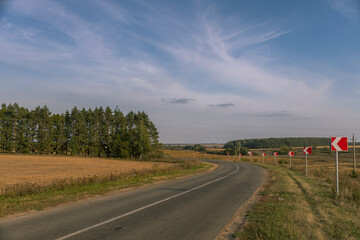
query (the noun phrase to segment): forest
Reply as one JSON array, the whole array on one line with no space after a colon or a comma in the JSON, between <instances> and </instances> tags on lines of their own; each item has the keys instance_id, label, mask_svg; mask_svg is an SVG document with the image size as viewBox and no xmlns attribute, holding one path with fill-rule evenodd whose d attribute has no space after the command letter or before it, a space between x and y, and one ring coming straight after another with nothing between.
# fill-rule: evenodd
<instances>
[{"instance_id":1,"label":"forest","mask_svg":"<svg viewBox=\"0 0 360 240\"><path fill-rule=\"evenodd\" d=\"M134 158L154 157L161 154L158 132L155 126L150 120L147 114L143 112L134 113L132 111L125 115L119 110L113 110L109 107L96 107L94 110L82 108L80 111L77 107L60 114L54 114L45 106L41 107L39 106L32 110L20 106L15 103L7 105L2 103L0 111L0 152L5 153L38 154L49 154L72 155L99 157Z\"/></svg>"},{"instance_id":2,"label":"forest","mask_svg":"<svg viewBox=\"0 0 360 240\"><path fill-rule=\"evenodd\" d=\"M310 137L294 137L290 138L272 138L256 139L234 140L229 142L224 145L224 149L232 148L238 148L239 140L241 143L241 147L252 149L273 148L280 148L284 146L292 147L296 147L319 146L330 146L330 138Z\"/></svg>"}]
</instances>

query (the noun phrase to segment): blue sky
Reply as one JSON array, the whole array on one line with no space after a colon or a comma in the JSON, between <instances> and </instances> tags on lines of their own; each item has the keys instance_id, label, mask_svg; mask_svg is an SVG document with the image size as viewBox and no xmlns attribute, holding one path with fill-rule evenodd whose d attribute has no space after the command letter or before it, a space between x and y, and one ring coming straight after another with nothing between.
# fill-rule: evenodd
<instances>
[{"instance_id":1,"label":"blue sky","mask_svg":"<svg viewBox=\"0 0 360 240\"><path fill-rule=\"evenodd\" d=\"M131 110L147 112L160 131L160 140L165 143L189 143L224 142L235 139L266 137L299 136L349 136L354 132L359 135L360 73L360 0L312 0L294 1L290 0L185 1L149 1L143 0L121 1L100 1L0 0L0 103L17 103L30 109L40 105L46 105L54 112L62 112L75 106L89 108L100 106L118 107L126 113Z\"/></svg>"}]
</instances>

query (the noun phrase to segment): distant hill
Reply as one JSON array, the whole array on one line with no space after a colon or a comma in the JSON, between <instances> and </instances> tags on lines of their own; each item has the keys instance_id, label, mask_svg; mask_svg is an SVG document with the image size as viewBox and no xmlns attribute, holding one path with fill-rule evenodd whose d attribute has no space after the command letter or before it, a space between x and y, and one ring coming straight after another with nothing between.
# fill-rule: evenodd
<instances>
[{"instance_id":1,"label":"distant hill","mask_svg":"<svg viewBox=\"0 0 360 240\"><path fill-rule=\"evenodd\" d=\"M241 142L241 146L244 147L252 149L271 148L279 148L284 146L295 147L318 146L330 146L330 138L310 137L294 137L290 138L272 138L256 139L234 140L227 143L224 146L225 149L229 148L233 148L232 149L237 147L239 141Z\"/></svg>"}]
</instances>

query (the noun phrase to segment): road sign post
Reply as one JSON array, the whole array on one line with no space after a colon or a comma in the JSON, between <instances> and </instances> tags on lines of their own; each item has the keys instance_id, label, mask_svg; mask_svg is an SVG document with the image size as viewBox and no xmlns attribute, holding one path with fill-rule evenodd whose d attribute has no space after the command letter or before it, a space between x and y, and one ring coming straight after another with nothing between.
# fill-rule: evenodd
<instances>
[{"instance_id":1,"label":"road sign post","mask_svg":"<svg viewBox=\"0 0 360 240\"><path fill-rule=\"evenodd\" d=\"M265 153L262 153L262 157L263 163L264 164Z\"/></svg>"},{"instance_id":2,"label":"road sign post","mask_svg":"<svg viewBox=\"0 0 360 240\"><path fill-rule=\"evenodd\" d=\"M335 166L336 172L335 176L336 180L336 195L339 195L339 181L338 162L338 152L341 151L348 151L348 141L347 137L331 137L331 151L336 151L335 158Z\"/></svg>"},{"instance_id":3,"label":"road sign post","mask_svg":"<svg viewBox=\"0 0 360 240\"><path fill-rule=\"evenodd\" d=\"M305 174L307 177L308 173L308 156L306 155L311 154L312 154L312 148L310 147L304 147L303 149L303 153L306 154L305 169Z\"/></svg>"},{"instance_id":4,"label":"road sign post","mask_svg":"<svg viewBox=\"0 0 360 240\"><path fill-rule=\"evenodd\" d=\"M353 166L354 170L353 168L354 174L356 171L356 151L355 136L353 132Z\"/></svg>"},{"instance_id":5,"label":"road sign post","mask_svg":"<svg viewBox=\"0 0 360 240\"><path fill-rule=\"evenodd\" d=\"M335 160L335 164L336 174L335 173L336 177L335 175L336 181L336 195L339 195L339 180L338 165L338 152L336 149Z\"/></svg>"},{"instance_id":6,"label":"road sign post","mask_svg":"<svg viewBox=\"0 0 360 240\"><path fill-rule=\"evenodd\" d=\"M292 166L292 164L291 159L293 155L294 157L294 152L293 151L289 151L288 154L290 158L290 170Z\"/></svg>"},{"instance_id":7,"label":"road sign post","mask_svg":"<svg viewBox=\"0 0 360 240\"><path fill-rule=\"evenodd\" d=\"M248 152L248 154L250 157L250 162L252 162L252 158L253 154L250 152Z\"/></svg>"},{"instance_id":8,"label":"road sign post","mask_svg":"<svg viewBox=\"0 0 360 240\"><path fill-rule=\"evenodd\" d=\"M308 173L308 156L307 155L309 154L306 154L306 159L305 170L305 174L307 177Z\"/></svg>"},{"instance_id":9,"label":"road sign post","mask_svg":"<svg viewBox=\"0 0 360 240\"><path fill-rule=\"evenodd\" d=\"M278 156L278 152L274 152L274 165L276 165L276 156Z\"/></svg>"}]
</instances>

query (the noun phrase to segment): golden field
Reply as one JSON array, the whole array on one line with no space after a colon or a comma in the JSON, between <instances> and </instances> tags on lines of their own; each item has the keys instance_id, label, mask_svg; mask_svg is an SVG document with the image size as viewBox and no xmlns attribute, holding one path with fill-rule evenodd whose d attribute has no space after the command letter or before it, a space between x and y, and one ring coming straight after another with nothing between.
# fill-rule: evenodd
<instances>
[{"instance_id":1,"label":"golden field","mask_svg":"<svg viewBox=\"0 0 360 240\"><path fill-rule=\"evenodd\" d=\"M143 170L153 168L155 163L151 162L130 161L100 158L75 157L59 156L52 156L46 155L42 156L26 155L0 155L0 187L15 184L20 184L29 182L46 185L56 179L77 178L98 175L105 175L111 173L123 173L130 172L134 170ZM171 163L156 163L156 167L167 167Z\"/></svg>"}]
</instances>

